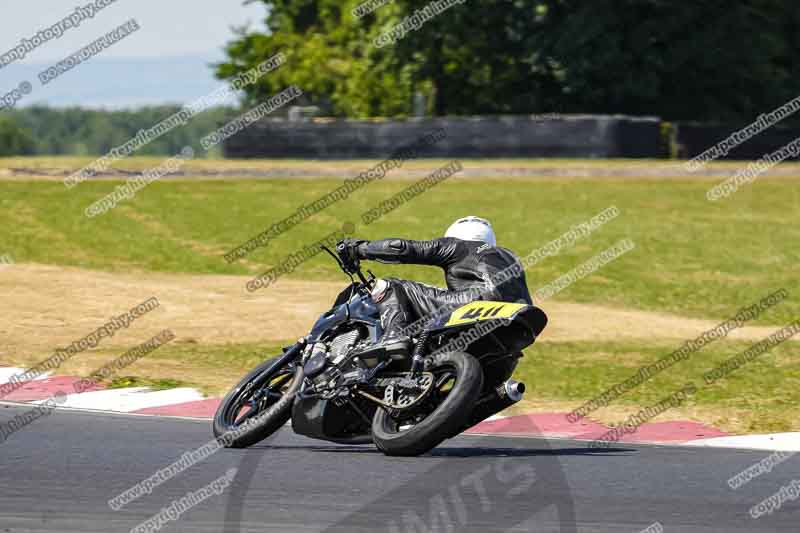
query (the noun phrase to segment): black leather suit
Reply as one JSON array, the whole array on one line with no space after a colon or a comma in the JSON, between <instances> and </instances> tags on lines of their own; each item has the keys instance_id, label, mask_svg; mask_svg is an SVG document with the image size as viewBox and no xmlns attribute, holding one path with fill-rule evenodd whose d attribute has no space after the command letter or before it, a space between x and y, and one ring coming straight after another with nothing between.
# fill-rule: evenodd
<instances>
[{"instance_id":1,"label":"black leather suit","mask_svg":"<svg viewBox=\"0 0 800 533\"><path fill-rule=\"evenodd\" d=\"M418 241L395 238L361 243L357 249L357 257L388 263L431 265L441 267L444 271L448 289L444 289L408 280L388 279L390 288L386 295L378 304L381 309L383 328L388 335L402 333L405 326L423 317L430 316L438 310L447 311L475 300L505 301L532 304L524 273L516 256L507 249L491 246L483 242L444 237L428 241ZM502 276L512 271L514 276Z\"/></svg>"}]
</instances>

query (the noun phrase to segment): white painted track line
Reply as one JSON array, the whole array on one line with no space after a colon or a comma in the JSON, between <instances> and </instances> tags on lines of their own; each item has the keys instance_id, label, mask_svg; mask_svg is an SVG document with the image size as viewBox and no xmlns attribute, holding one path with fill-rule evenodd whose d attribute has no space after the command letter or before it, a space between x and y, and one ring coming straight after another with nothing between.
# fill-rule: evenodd
<instances>
[{"instance_id":1,"label":"white painted track line","mask_svg":"<svg viewBox=\"0 0 800 533\"><path fill-rule=\"evenodd\" d=\"M682 445L703 447L747 449L773 451L795 451L800 452L800 432L794 432L790 433L784 433L760 435L750 435L723 437L696 440L684 443Z\"/></svg>"},{"instance_id":2,"label":"white painted track line","mask_svg":"<svg viewBox=\"0 0 800 533\"><path fill-rule=\"evenodd\" d=\"M143 387L137 388L109 389L78 394L70 394L66 396L66 401L58 406L60 408L123 414L154 407L161 407L207 399L198 391L191 388L184 388L156 391ZM800 452L800 432L759 435L751 435L720 437L681 442L661 443L639 443L651 445L703 447L712 448L729 448L755 450ZM7 383L12 376L25 372L24 368L7 368L0 368L0 384ZM198 421L198 418L165 415L138 415L171 418L183 418ZM543 434L534 437L555 440L561 440L553 434ZM507 417L495 415L486 421L499 420ZM489 434L495 436L520 437L521 435ZM39 380L47 378L49 373L34 379ZM15 402L1 402L13 405L25 405ZM466 435L478 436L484 434L474 433ZM43 400L28 403L40 404Z\"/></svg>"},{"instance_id":3,"label":"white painted track line","mask_svg":"<svg viewBox=\"0 0 800 533\"><path fill-rule=\"evenodd\" d=\"M180 388L157 391L152 391L146 388L125 388L121 389L110 389L98 391L67 395L66 401L60 406L64 407L103 410L119 412L129 412L152 407L158 407L204 399L203 395L195 389L189 388Z\"/></svg>"},{"instance_id":4,"label":"white painted track line","mask_svg":"<svg viewBox=\"0 0 800 533\"><path fill-rule=\"evenodd\" d=\"M0 384L9 383L11 377L20 373L24 373L27 369L22 368L6 367L2 367L0 370ZM35 380L39 380L44 379L48 377L50 373L47 372L35 378Z\"/></svg>"}]
</instances>

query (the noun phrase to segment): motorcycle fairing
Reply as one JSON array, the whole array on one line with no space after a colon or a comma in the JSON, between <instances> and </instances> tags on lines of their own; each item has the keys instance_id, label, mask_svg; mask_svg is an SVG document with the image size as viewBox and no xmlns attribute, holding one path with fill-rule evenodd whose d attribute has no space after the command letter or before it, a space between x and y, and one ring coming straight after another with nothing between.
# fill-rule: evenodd
<instances>
[{"instance_id":1,"label":"motorcycle fairing","mask_svg":"<svg viewBox=\"0 0 800 533\"><path fill-rule=\"evenodd\" d=\"M437 318L429 327L433 330L456 328L471 325L484 321L503 319L509 322L521 321L530 326L537 337L547 324L547 317L542 310L532 305L506 302L488 301L475 301L464 305L445 315Z\"/></svg>"},{"instance_id":2,"label":"motorcycle fairing","mask_svg":"<svg viewBox=\"0 0 800 533\"><path fill-rule=\"evenodd\" d=\"M380 316L379 309L369 297L358 296L353 298L349 303L344 303L334 307L319 318L311 330L309 338L309 342L317 342L327 332L339 325L346 323L348 320L362 323L368 326L371 336L377 337L371 340L377 340L380 334Z\"/></svg>"},{"instance_id":3,"label":"motorcycle fairing","mask_svg":"<svg viewBox=\"0 0 800 533\"><path fill-rule=\"evenodd\" d=\"M512 319L516 313L527 306L523 304L489 301L475 301L460 307L450 314L443 327L463 325L487 320L504 319Z\"/></svg>"},{"instance_id":4,"label":"motorcycle fairing","mask_svg":"<svg viewBox=\"0 0 800 533\"><path fill-rule=\"evenodd\" d=\"M437 318L429 327L431 334L437 338L438 344L442 344L483 322L496 321L498 325L469 345L467 351L480 359L497 355L513 354L532 344L545 327L548 320L546 314L536 306L516 303L491 301L476 301L463 305L450 313Z\"/></svg>"}]
</instances>

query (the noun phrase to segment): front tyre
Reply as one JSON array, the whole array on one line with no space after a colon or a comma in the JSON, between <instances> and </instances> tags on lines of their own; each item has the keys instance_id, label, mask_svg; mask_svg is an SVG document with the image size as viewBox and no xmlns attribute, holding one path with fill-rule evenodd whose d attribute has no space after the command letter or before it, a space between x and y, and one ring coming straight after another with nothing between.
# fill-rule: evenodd
<instances>
[{"instance_id":1,"label":"front tyre","mask_svg":"<svg viewBox=\"0 0 800 533\"><path fill-rule=\"evenodd\" d=\"M385 408L378 408L372 422L373 439L376 445L384 454L394 456L416 456L427 452L455 433L464 426L481 392L483 381L483 371L477 360L467 353L457 351L435 355L425 362L425 371L433 373L436 379L433 390L421 406L410 414L401 413L393 417Z\"/></svg>"},{"instance_id":2,"label":"front tyre","mask_svg":"<svg viewBox=\"0 0 800 533\"><path fill-rule=\"evenodd\" d=\"M302 367L282 361L283 357L277 357L264 362L244 377L225 397L218 408L213 421L213 430L215 437L222 440L223 446L231 448L245 448L261 441L282 427L290 418L295 395L303 381Z\"/></svg>"}]
</instances>

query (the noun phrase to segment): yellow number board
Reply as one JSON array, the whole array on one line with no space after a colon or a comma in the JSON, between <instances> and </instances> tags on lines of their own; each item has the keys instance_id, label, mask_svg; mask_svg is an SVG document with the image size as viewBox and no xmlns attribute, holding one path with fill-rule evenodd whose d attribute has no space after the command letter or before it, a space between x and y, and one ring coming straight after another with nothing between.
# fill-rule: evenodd
<instances>
[{"instance_id":1,"label":"yellow number board","mask_svg":"<svg viewBox=\"0 0 800 533\"><path fill-rule=\"evenodd\" d=\"M503 302L485 301L476 301L461 307L452 313L446 325L449 326L467 324L473 322L506 318L510 318L518 311L526 306L526 304L520 304Z\"/></svg>"}]
</instances>

